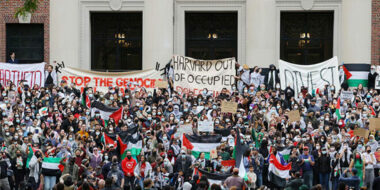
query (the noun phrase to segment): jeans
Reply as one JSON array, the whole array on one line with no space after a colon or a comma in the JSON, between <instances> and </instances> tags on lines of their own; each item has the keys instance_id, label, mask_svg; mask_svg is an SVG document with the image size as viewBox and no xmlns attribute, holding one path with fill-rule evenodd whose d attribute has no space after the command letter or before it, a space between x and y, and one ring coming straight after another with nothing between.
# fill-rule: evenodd
<instances>
[{"instance_id":1,"label":"jeans","mask_svg":"<svg viewBox=\"0 0 380 190\"><path fill-rule=\"evenodd\" d=\"M144 188L143 184L144 178L142 177L141 176L139 181L139 179L137 179L138 183L142 190Z\"/></svg>"},{"instance_id":2,"label":"jeans","mask_svg":"<svg viewBox=\"0 0 380 190\"><path fill-rule=\"evenodd\" d=\"M321 186L322 184L323 189L328 190L329 190L329 173L319 173L319 178Z\"/></svg>"},{"instance_id":3,"label":"jeans","mask_svg":"<svg viewBox=\"0 0 380 190\"><path fill-rule=\"evenodd\" d=\"M313 171L311 170L307 171L303 171L303 176L304 184L308 186L310 188L312 187L313 181Z\"/></svg>"},{"instance_id":4,"label":"jeans","mask_svg":"<svg viewBox=\"0 0 380 190\"><path fill-rule=\"evenodd\" d=\"M133 176L130 177L126 176L125 179L124 189L127 190L134 190L135 188L135 177Z\"/></svg>"},{"instance_id":5,"label":"jeans","mask_svg":"<svg viewBox=\"0 0 380 190\"><path fill-rule=\"evenodd\" d=\"M339 179L340 178L334 177L332 179L332 190L337 190L338 189Z\"/></svg>"},{"instance_id":6,"label":"jeans","mask_svg":"<svg viewBox=\"0 0 380 190\"><path fill-rule=\"evenodd\" d=\"M259 187L258 188L262 186L263 184L262 173L258 173L256 174L257 178L256 183L257 186L255 187Z\"/></svg>"},{"instance_id":7,"label":"jeans","mask_svg":"<svg viewBox=\"0 0 380 190\"><path fill-rule=\"evenodd\" d=\"M56 183L56 176L44 176L44 190L52 190L54 186Z\"/></svg>"},{"instance_id":8,"label":"jeans","mask_svg":"<svg viewBox=\"0 0 380 190\"><path fill-rule=\"evenodd\" d=\"M373 188L372 189L374 178L374 169L372 168L370 169L365 169L365 179L363 185L365 185L367 188L367 190L372 190Z\"/></svg>"}]
</instances>

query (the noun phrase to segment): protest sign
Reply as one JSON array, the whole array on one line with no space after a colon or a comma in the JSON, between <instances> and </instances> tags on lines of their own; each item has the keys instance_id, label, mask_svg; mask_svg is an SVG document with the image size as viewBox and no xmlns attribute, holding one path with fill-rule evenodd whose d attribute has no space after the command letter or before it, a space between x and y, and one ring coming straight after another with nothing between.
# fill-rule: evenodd
<instances>
[{"instance_id":1,"label":"protest sign","mask_svg":"<svg viewBox=\"0 0 380 190\"><path fill-rule=\"evenodd\" d=\"M61 73L58 74L59 81L64 80L70 83L75 83L78 88L82 88L87 85L93 87L95 91L106 92L108 91L108 87L114 87L118 86L121 92L122 91L129 86L131 90L133 90L138 87L139 88L144 88L148 91L153 91L156 87L157 89L156 82L163 79L159 72L153 69L147 70L128 72L102 72L88 71L66 67L60 70Z\"/></svg>"},{"instance_id":2,"label":"protest sign","mask_svg":"<svg viewBox=\"0 0 380 190\"><path fill-rule=\"evenodd\" d=\"M26 84L28 84L30 88L31 87L32 87L36 84L41 87L44 87L45 78L44 71L45 63L29 64L16 64L0 63L0 82L2 85L6 85L10 82L14 83L17 87L18 86L20 81L22 80L26 80Z\"/></svg>"},{"instance_id":3,"label":"protest sign","mask_svg":"<svg viewBox=\"0 0 380 190\"><path fill-rule=\"evenodd\" d=\"M347 100L351 101L353 97L354 96L352 91L341 91L341 97L340 95L341 101L343 101Z\"/></svg>"},{"instance_id":4,"label":"protest sign","mask_svg":"<svg viewBox=\"0 0 380 190\"><path fill-rule=\"evenodd\" d=\"M369 132L369 130L362 128L358 128L354 130L354 135L357 136L361 137L368 138Z\"/></svg>"},{"instance_id":5,"label":"protest sign","mask_svg":"<svg viewBox=\"0 0 380 190\"><path fill-rule=\"evenodd\" d=\"M236 102L232 102L222 101L221 108L221 112L226 113L231 113L233 114L237 112L237 108L238 104Z\"/></svg>"},{"instance_id":6,"label":"protest sign","mask_svg":"<svg viewBox=\"0 0 380 190\"><path fill-rule=\"evenodd\" d=\"M173 56L172 62L174 71L174 89L183 93L192 92L195 94L199 94L204 88L206 88L215 95L219 92L224 88L230 89L235 82L236 71L235 66L235 58L229 58L217 60L199 60L188 57L182 56Z\"/></svg>"},{"instance_id":7,"label":"protest sign","mask_svg":"<svg viewBox=\"0 0 380 190\"><path fill-rule=\"evenodd\" d=\"M188 134L192 135L193 134L192 125L193 124L187 124L183 125L180 125L177 129L177 131L174 136L176 138L180 137L181 139L183 134Z\"/></svg>"},{"instance_id":8,"label":"protest sign","mask_svg":"<svg viewBox=\"0 0 380 190\"><path fill-rule=\"evenodd\" d=\"M370 118L369 121L370 126L369 127L370 130L380 130L380 118Z\"/></svg>"},{"instance_id":9,"label":"protest sign","mask_svg":"<svg viewBox=\"0 0 380 190\"><path fill-rule=\"evenodd\" d=\"M168 88L168 82L166 81L158 81L160 80L156 81L156 87L159 88Z\"/></svg>"},{"instance_id":10,"label":"protest sign","mask_svg":"<svg viewBox=\"0 0 380 190\"><path fill-rule=\"evenodd\" d=\"M300 119L300 115L299 110L293 110L289 112L288 111L289 122L292 123L290 122L295 122L300 121L301 117Z\"/></svg>"},{"instance_id":11,"label":"protest sign","mask_svg":"<svg viewBox=\"0 0 380 190\"><path fill-rule=\"evenodd\" d=\"M217 152L216 149L212 149L210 152L210 157L211 159L216 158L217 158L218 154L217 156Z\"/></svg>"},{"instance_id":12,"label":"protest sign","mask_svg":"<svg viewBox=\"0 0 380 190\"><path fill-rule=\"evenodd\" d=\"M205 120L203 121L199 121L198 124L198 131L201 132L212 132L214 131L214 127L213 123L215 122L211 121Z\"/></svg>"},{"instance_id":13,"label":"protest sign","mask_svg":"<svg viewBox=\"0 0 380 190\"><path fill-rule=\"evenodd\" d=\"M295 91L295 95L298 96L298 93L301 92L301 86L308 87L309 94L311 94L313 90L319 89L323 89L325 85L334 85L336 91L340 91L340 85L338 67L338 61L337 57L334 57L321 63L309 65L303 65L293 64L279 59L279 69L280 73L281 87L283 90L289 86Z\"/></svg>"}]
</instances>

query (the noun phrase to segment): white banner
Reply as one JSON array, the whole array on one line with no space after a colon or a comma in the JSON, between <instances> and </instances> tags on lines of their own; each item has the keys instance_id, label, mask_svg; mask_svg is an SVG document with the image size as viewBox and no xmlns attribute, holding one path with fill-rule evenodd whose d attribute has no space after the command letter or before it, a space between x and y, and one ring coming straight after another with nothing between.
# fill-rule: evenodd
<instances>
[{"instance_id":1,"label":"white banner","mask_svg":"<svg viewBox=\"0 0 380 190\"><path fill-rule=\"evenodd\" d=\"M214 96L224 88L230 89L235 82L236 71L235 66L235 58L229 58L217 60L199 60L188 57L182 56L173 56L172 62L174 70L174 86L175 90L181 92L186 93L191 91L195 94L199 94L206 87L210 93L212 92Z\"/></svg>"},{"instance_id":2,"label":"white banner","mask_svg":"<svg viewBox=\"0 0 380 190\"><path fill-rule=\"evenodd\" d=\"M33 87L36 84L43 88L45 80L44 73L44 71L45 63L29 64L16 64L0 63L0 83L4 85L7 85L10 81L14 83L17 87L19 85L19 81L24 80L26 80L29 87Z\"/></svg>"},{"instance_id":3,"label":"white banner","mask_svg":"<svg viewBox=\"0 0 380 190\"><path fill-rule=\"evenodd\" d=\"M95 91L106 92L108 91L108 87L114 87L118 86L122 92L129 84L132 91L137 87L140 88L144 88L148 91L153 91L155 88L155 82L162 79L160 72L153 69L147 70L128 72L101 72L87 71L78 69L70 68L63 68L58 75L59 82L63 80L67 81L69 84L74 82L77 86L77 88L82 88L88 85L94 88Z\"/></svg>"},{"instance_id":4,"label":"white banner","mask_svg":"<svg viewBox=\"0 0 380 190\"><path fill-rule=\"evenodd\" d=\"M337 57L334 57L321 63L310 65L301 65L289 63L279 59L279 67L280 73L281 87L284 91L284 89L289 86L295 91L296 95L301 91L301 86L308 87L309 94L314 90L318 89L324 89L324 85L334 85L337 93L340 89L339 75L338 68L338 61Z\"/></svg>"}]
</instances>

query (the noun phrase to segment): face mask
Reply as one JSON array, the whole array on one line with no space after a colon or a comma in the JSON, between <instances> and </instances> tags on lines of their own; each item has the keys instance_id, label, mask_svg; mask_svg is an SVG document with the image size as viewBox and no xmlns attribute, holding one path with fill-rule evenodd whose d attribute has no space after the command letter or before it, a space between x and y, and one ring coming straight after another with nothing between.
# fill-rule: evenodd
<instances>
[{"instance_id":1,"label":"face mask","mask_svg":"<svg viewBox=\"0 0 380 190\"><path fill-rule=\"evenodd\" d=\"M326 154L327 152L326 151L322 151L322 154Z\"/></svg>"},{"instance_id":2,"label":"face mask","mask_svg":"<svg viewBox=\"0 0 380 190\"><path fill-rule=\"evenodd\" d=\"M128 99L129 97L129 95L127 95L124 97Z\"/></svg>"},{"instance_id":3,"label":"face mask","mask_svg":"<svg viewBox=\"0 0 380 190\"><path fill-rule=\"evenodd\" d=\"M27 116L25 119L28 120L31 118Z\"/></svg>"},{"instance_id":4,"label":"face mask","mask_svg":"<svg viewBox=\"0 0 380 190\"><path fill-rule=\"evenodd\" d=\"M233 172L234 175L238 175L240 173L238 172Z\"/></svg>"},{"instance_id":5,"label":"face mask","mask_svg":"<svg viewBox=\"0 0 380 190\"><path fill-rule=\"evenodd\" d=\"M165 119L163 116L161 119L162 122L166 120Z\"/></svg>"},{"instance_id":6,"label":"face mask","mask_svg":"<svg viewBox=\"0 0 380 190\"><path fill-rule=\"evenodd\" d=\"M110 100L114 100L114 97L112 96L111 95Z\"/></svg>"},{"instance_id":7,"label":"face mask","mask_svg":"<svg viewBox=\"0 0 380 190\"><path fill-rule=\"evenodd\" d=\"M70 136L69 141L72 141L74 139L71 137Z\"/></svg>"},{"instance_id":8,"label":"face mask","mask_svg":"<svg viewBox=\"0 0 380 190\"><path fill-rule=\"evenodd\" d=\"M159 115L161 115L161 112L156 113Z\"/></svg>"},{"instance_id":9,"label":"face mask","mask_svg":"<svg viewBox=\"0 0 380 190\"><path fill-rule=\"evenodd\" d=\"M96 135L100 135L100 131L99 133L97 130Z\"/></svg>"},{"instance_id":10,"label":"face mask","mask_svg":"<svg viewBox=\"0 0 380 190\"><path fill-rule=\"evenodd\" d=\"M108 160L108 156L106 156L108 155L104 156L105 160Z\"/></svg>"},{"instance_id":11,"label":"face mask","mask_svg":"<svg viewBox=\"0 0 380 190\"><path fill-rule=\"evenodd\" d=\"M86 111L86 115L89 115L91 113L88 111Z\"/></svg>"},{"instance_id":12,"label":"face mask","mask_svg":"<svg viewBox=\"0 0 380 190\"><path fill-rule=\"evenodd\" d=\"M42 118L40 116L36 116L37 120L38 119Z\"/></svg>"},{"instance_id":13,"label":"face mask","mask_svg":"<svg viewBox=\"0 0 380 190\"><path fill-rule=\"evenodd\" d=\"M319 150L320 148L320 146L316 146L316 149Z\"/></svg>"},{"instance_id":14,"label":"face mask","mask_svg":"<svg viewBox=\"0 0 380 190\"><path fill-rule=\"evenodd\" d=\"M18 119L15 121L18 123L20 123L20 120Z\"/></svg>"},{"instance_id":15,"label":"face mask","mask_svg":"<svg viewBox=\"0 0 380 190\"><path fill-rule=\"evenodd\" d=\"M2 95L3 97L7 95L5 94L4 92Z\"/></svg>"},{"instance_id":16,"label":"face mask","mask_svg":"<svg viewBox=\"0 0 380 190\"><path fill-rule=\"evenodd\" d=\"M230 120L231 119L226 119L226 122L229 122Z\"/></svg>"},{"instance_id":17,"label":"face mask","mask_svg":"<svg viewBox=\"0 0 380 190\"><path fill-rule=\"evenodd\" d=\"M186 158L186 154L182 154L182 156L181 154L182 158Z\"/></svg>"}]
</instances>

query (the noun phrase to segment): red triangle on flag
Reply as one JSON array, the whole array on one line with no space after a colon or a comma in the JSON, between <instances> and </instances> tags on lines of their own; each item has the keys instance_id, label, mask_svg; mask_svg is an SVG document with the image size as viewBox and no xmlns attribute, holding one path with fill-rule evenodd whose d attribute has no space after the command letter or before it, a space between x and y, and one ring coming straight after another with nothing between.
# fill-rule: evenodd
<instances>
[{"instance_id":1,"label":"red triangle on flag","mask_svg":"<svg viewBox=\"0 0 380 190\"><path fill-rule=\"evenodd\" d=\"M115 122L115 123L117 126L119 121L122 117L123 113L123 107L119 107L121 108L111 114L109 117L109 118L113 118Z\"/></svg>"},{"instance_id":2,"label":"red triangle on flag","mask_svg":"<svg viewBox=\"0 0 380 190\"><path fill-rule=\"evenodd\" d=\"M352 76L352 75L344 65L342 66L347 79L347 80L351 78Z\"/></svg>"},{"instance_id":3,"label":"red triangle on flag","mask_svg":"<svg viewBox=\"0 0 380 190\"><path fill-rule=\"evenodd\" d=\"M117 142L115 141L111 138L105 133L104 134L104 140L106 145L113 144L115 148L116 146L117 148Z\"/></svg>"},{"instance_id":4,"label":"red triangle on flag","mask_svg":"<svg viewBox=\"0 0 380 190\"><path fill-rule=\"evenodd\" d=\"M375 116L376 114L372 106L369 106L371 110L371 115Z\"/></svg>"}]
</instances>

